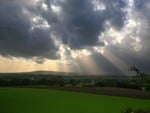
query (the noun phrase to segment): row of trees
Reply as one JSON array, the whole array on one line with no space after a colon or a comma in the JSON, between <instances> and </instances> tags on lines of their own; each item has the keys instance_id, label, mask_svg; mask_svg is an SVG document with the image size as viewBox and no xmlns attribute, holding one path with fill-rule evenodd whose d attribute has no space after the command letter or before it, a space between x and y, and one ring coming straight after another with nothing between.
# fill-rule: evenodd
<instances>
[{"instance_id":1,"label":"row of trees","mask_svg":"<svg viewBox=\"0 0 150 113\"><path fill-rule=\"evenodd\" d=\"M19 76L21 77L16 76L12 77L4 77L0 78L0 86L19 86L36 85L40 85L57 86L61 86L78 87L114 87L125 88L136 89L140 89L144 88L149 91L150 91L150 77L149 75L141 74L140 76L136 76L127 78L108 78L100 78L100 77L96 79L90 78L87 77L86 79L78 78L73 78L67 79L70 77L58 76L47 77L39 76L33 77L27 76L29 77L25 77Z\"/></svg>"},{"instance_id":2,"label":"row of trees","mask_svg":"<svg viewBox=\"0 0 150 113\"><path fill-rule=\"evenodd\" d=\"M34 78L22 78L18 77L20 78L14 77L15 78L10 78L4 79L6 78L0 79L0 86L21 86L36 85L42 85L57 86L63 86L65 85L65 81L64 81L63 77L59 76L55 77L54 77L50 79L46 78L32 79Z\"/></svg>"}]
</instances>

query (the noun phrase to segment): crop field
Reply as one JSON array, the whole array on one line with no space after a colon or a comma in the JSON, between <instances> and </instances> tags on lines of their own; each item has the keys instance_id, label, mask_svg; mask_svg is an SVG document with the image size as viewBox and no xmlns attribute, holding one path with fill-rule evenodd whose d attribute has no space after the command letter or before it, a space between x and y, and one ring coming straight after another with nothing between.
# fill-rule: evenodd
<instances>
[{"instance_id":1,"label":"crop field","mask_svg":"<svg viewBox=\"0 0 150 113\"><path fill-rule=\"evenodd\" d=\"M84 93L77 93L64 91L60 91L44 89L21 88L20 88L0 88L0 113L120 113L125 109L129 107L136 109L142 108L146 109L150 108L150 100L138 99L122 97L99 95Z\"/></svg>"}]
</instances>

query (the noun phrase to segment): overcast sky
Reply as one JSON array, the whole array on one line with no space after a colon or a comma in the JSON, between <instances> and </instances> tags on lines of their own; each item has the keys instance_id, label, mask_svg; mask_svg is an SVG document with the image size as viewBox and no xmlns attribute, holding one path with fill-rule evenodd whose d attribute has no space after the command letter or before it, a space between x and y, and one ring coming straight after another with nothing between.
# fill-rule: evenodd
<instances>
[{"instance_id":1,"label":"overcast sky","mask_svg":"<svg viewBox=\"0 0 150 113\"><path fill-rule=\"evenodd\" d=\"M143 72L150 73L150 9L150 0L0 0L0 72L13 72L30 71L39 70L58 71L73 72L94 74L129 75L128 67L135 66L141 69Z\"/></svg>"}]
</instances>

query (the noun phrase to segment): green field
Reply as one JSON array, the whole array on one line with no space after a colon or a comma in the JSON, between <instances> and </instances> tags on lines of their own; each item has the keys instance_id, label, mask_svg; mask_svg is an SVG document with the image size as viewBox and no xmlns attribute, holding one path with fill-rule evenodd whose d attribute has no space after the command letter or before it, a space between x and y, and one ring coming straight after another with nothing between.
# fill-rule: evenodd
<instances>
[{"instance_id":1,"label":"green field","mask_svg":"<svg viewBox=\"0 0 150 113\"><path fill-rule=\"evenodd\" d=\"M49 90L43 89L39 89L19 88L0 88L0 113L119 113L124 109L128 107L132 107L133 109L144 108L150 108L150 100L134 99L130 98L116 97L111 96L99 95L80 93L76 93L61 91Z\"/></svg>"}]
</instances>

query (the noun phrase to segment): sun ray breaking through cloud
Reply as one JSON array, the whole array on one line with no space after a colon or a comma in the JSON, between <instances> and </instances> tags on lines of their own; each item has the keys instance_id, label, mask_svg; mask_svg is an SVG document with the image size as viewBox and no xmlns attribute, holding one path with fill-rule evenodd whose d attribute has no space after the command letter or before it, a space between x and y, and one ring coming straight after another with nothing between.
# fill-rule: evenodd
<instances>
[{"instance_id":1,"label":"sun ray breaking through cloud","mask_svg":"<svg viewBox=\"0 0 150 113\"><path fill-rule=\"evenodd\" d=\"M129 75L129 72L127 71L128 69L128 65L123 61L116 56L112 53L110 52L112 51L107 50L106 49L104 54L103 54L106 59L108 60L115 66L125 75Z\"/></svg>"},{"instance_id":2,"label":"sun ray breaking through cloud","mask_svg":"<svg viewBox=\"0 0 150 113\"><path fill-rule=\"evenodd\" d=\"M149 12L150 10L150 0L115 0L111 1L107 0L41 0L32 0L28 1L24 0L2 0L0 3L0 53L0 64L1 62L0 71L3 72L8 70L13 72L21 70L27 71L40 70L49 70L71 72L101 74L103 73L108 74L123 73L127 75L130 74L126 70L129 66L137 64L141 67L145 67L144 71L149 72L150 62L148 57L150 54L150 48L149 44L150 40L149 30L150 16ZM19 68L19 61L22 64ZM106 70L107 67L111 68ZM118 72L114 72L118 70Z\"/></svg>"}]
</instances>

